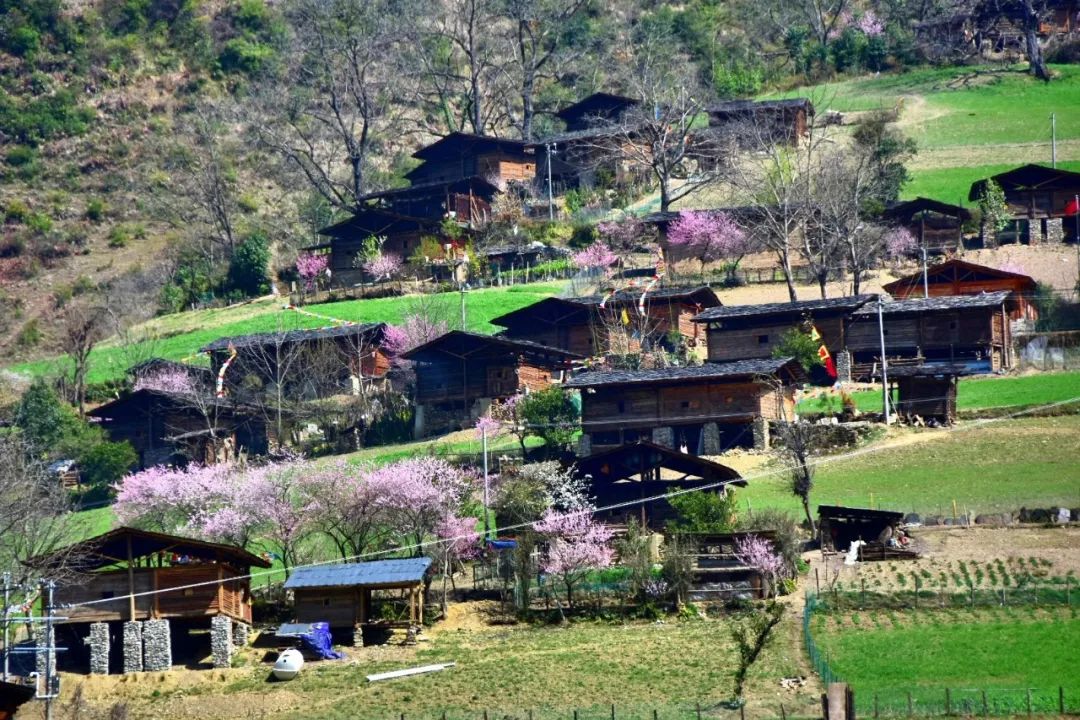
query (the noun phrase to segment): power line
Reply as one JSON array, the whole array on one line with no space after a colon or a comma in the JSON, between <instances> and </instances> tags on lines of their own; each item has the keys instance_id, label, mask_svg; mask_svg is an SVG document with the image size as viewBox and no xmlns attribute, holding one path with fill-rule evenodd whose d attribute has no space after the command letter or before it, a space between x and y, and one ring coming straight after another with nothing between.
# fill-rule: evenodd
<instances>
[{"instance_id":1,"label":"power line","mask_svg":"<svg viewBox=\"0 0 1080 720\"><path fill-rule=\"evenodd\" d=\"M284 573L286 569L272 569L219 580L212 580L180 586L82 602L64 606L69 608L87 607L122 600L177 592L246 579L253 579ZM479 537L479 533L470 533L454 537L432 540L399 547L358 554L332 560L308 563L292 566L289 570L322 566L355 560L364 560L407 551L417 551L430 547L462 541L473 541ZM721 481L684 489L678 489L648 497L635 499L589 509L564 513L567 517L585 513L594 514L627 508L676 497L687 493L720 488L728 485L733 481ZM967 425L944 429L943 434L967 431L1039 411L1069 405L1080 402L1080 395L1069 399L1023 409L1002 417L979 420ZM807 463L813 468L887 450L890 446L876 446L854 450L844 454L813 459ZM742 479L757 480L793 470L796 466L792 464L786 464ZM540 518L500 528L505 531L519 530L534 527Z\"/></svg>"}]
</instances>

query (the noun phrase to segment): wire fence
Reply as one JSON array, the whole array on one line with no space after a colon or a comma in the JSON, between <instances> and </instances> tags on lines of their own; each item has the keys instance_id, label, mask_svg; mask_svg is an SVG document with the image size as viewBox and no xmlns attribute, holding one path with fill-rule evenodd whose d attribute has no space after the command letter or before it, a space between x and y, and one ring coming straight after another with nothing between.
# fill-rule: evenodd
<instances>
[{"instance_id":1,"label":"wire fence","mask_svg":"<svg viewBox=\"0 0 1080 720\"><path fill-rule=\"evenodd\" d=\"M883 688L869 693L853 687L856 716L889 717L930 717L960 715L965 716L1080 715L1080 687L945 687L934 685L905 688ZM1031 607L1042 605L1070 607L1073 601L1072 593L1062 588L1052 588L1041 593L1033 586L1024 590L1003 588L978 590L966 593L929 592L921 596L916 592L879 593L861 591L807 593L803 624L804 643L812 666L824 684L846 681L832 666L828 650L819 646L814 637L812 625L815 613L863 609L914 609L1020 605Z\"/></svg>"},{"instance_id":2,"label":"wire fence","mask_svg":"<svg viewBox=\"0 0 1080 720\"><path fill-rule=\"evenodd\" d=\"M452 710L433 712L404 712L369 716L376 720L760 720L808 718L820 716L819 706L779 702L770 706L740 706L714 699L696 702L619 703L572 708L495 709L487 710Z\"/></svg>"}]
</instances>

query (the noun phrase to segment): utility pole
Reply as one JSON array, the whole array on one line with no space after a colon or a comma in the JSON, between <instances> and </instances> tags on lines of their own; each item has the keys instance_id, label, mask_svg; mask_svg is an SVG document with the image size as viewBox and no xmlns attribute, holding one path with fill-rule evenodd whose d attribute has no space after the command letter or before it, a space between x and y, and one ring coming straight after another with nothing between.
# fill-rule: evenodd
<instances>
[{"instance_id":1,"label":"utility pole","mask_svg":"<svg viewBox=\"0 0 1080 720\"><path fill-rule=\"evenodd\" d=\"M461 326L462 331L467 331L466 320L466 295L468 284L463 282L460 286L460 297L461 299L460 304Z\"/></svg>"},{"instance_id":2,"label":"utility pole","mask_svg":"<svg viewBox=\"0 0 1080 720\"><path fill-rule=\"evenodd\" d=\"M484 513L484 526L485 540L490 540L489 488L488 442L486 426L482 426L482 443L483 465L484 497L483 495Z\"/></svg>"},{"instance_id":3,"label":"utility pole","mask_svg":"<svg viewBox=\"0 0 1080 720\"><path fill-rule=\"evenodd\" d=\"M45 691L43 697L45 701L45 720L53 720L52 701L58 696L59 684L59 679L56 675L54 665L56 648L53 633L54 609L54 598L55 582L51 580L42 581L45 599Z\"/></svg>"},{"instance_id":4,"label":"utility pole","mask_svg":"<svg viewBox=\"0 0 1080 720\"><path fill-rule=\"evenodd\" d=\"M878 311L879 333L881 348L881 361L882 365L881 369L883 386L883 402L885 423L887 427L890 423L890 408L889 387L887 373L887 364L885 338L883 322L883 304L880 294L878 297Z\"/></svg>"},{"instance_id":5,"label":"utility pole","mask_svg":"<svg viewBox=\"0 0 1080 720\"><path fill-rule=\"evenodd\" d=\"M1056 113L1052 113L1050 117L1051 122L1052 144L1052 167L1056 168L1057 155L1056 154Z\"/></svg>"},{"instance_id":6,"label":"utility pole","mask_svg":"<svg viewBox=\"0 0 1080 720\"><path fill-rule=\"evenodd\" d=\"M546 152L547 178L548 201L549 209L549 220L554 220L553 188L552 181L552 167L553 159L557 151L557 143L550 142L545 144Z\"/></svg>"},{"instance_id":7,"label":"utility pole","mask_svg":"<svg viewBox=\"0 0 1080 720\"><path fill-rule=\"evenodd\" d=\"M2 590L3 594L3 658L2 679L5 683L9 681L9 656L10 636L9 632L10 614L11 578L10 573L4 572L2 578L3 586Z\"/></svg>"},{"instance_id":8,"label":"utility pole","mask_svg":"<svg viewBox=\"0 0 1080 720\"><path fill-rule=\"evenodd\" d=\"M923 272L924 299L929 297L928 286L928 272L927 251L925 245L921 248Z\"/></svg>"}]
</instances>

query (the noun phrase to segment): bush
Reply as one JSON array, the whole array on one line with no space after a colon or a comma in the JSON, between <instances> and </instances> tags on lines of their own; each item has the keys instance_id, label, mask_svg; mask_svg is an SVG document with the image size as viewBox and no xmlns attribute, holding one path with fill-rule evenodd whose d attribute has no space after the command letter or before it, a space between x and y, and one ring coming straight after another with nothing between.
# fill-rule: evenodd
<instances>
[{"instance_id":1,"label":"bush","mask_svg":"<svg viewBox=\"0 0 1080 720\"><path fill-rule=\"evenodd\" d=\"M240 74L251 76L256 76L263 73L271 64L275 56L275 51L271 46L243 38L234 38L226 43L219 57L219 63L222 70L227 73Z\"/></svg>"},{"instance_id":2,"label":"bush","mask_svg":"<svg viewBox=\"0 0 1080 720\"><path fill-rule=\"evenodd\" d=\"M37 318L28 321L20 330L16 338L16 343L19 347L26 348L31 348L37 345L41 342L43 335L38 325Z\"/></svg>"},{"instance_id":3,"label":"bush","mask_svg":"<svg viewBox=\"0 0 1080 720\"><path fill-rule=\"evenodd\" d=\"M5 220L9 222L24 223L31 214L30 210L26 203L19 199L12 199L7 204L5 208Z\"/></svg>"},{"instance_id":4,"label":"bush","mask_svg":"<svg viewBox=\"0 0 1080 720\"><path fill-rule=\"evenodd\" d=\"M268 268L270 260L270 253L266 236L260 230L250 234L235 251L230 261L227 276L228 288L249 297L263 295L269 292Z\"/></svg>"},{"instance_id":5,"label":"bush","mask_svg":"<svg viewBox=\"0 0 1080 720\"><path fill-rule=\"evenodd\" d=\"M36 212L29 215L25 221L28 228L39 235L43 235L48 233L52 230L53 224L52 219L43 213Z\"/></svg>"},{"instance_id":6,"label":"bush","mask_svg":"<svg viewBox=\"0 0 1080 720\"><path fill-rule=\"evenodd\" d=\"M732 490L724 493L700 490L670 497L669 502L678 515L678 519L669 524L674 532L700 533L719 533L730 532L733 524L736 504L735 494Z\"/></svg>"},{"instance_id":7,"label":"bush","mask_svg":"<svg viewBox=\"0 0 1080 720\"><path fill-rule=\"evenodd\" d=\"M782 335L780 341L774 348L772 354L773 358L792 357L797 360L808 374L813 368L822 366L822 360L818 353L821 342L814 339L811 334L797 327L793 327Z\"/></svg>"},{"instance_id":8,"label":"bush","mask_svg":"<svg viewBox=\"0 0 1080 720\"><path fill-rule=\"evenodd\" d=\"M23 167L33 164L36 160L37 154L34 148L26 146L16 146L7 152L5 160L8 165L14 167Z\"/></svg>"},{"instance_id":9,"label":"bush","mask_svg":"<svg viewBox=\"0 0 1080 720\"><path fill-rule=\"evenodd\" d=\"M131 235L125 226L115 226L110 231L108 235L108 247L113 248L123 248L131 241Z\"/></svg>"},{"instance_id":10,"label":"bush","mask_svg":"<svg viewBox=\"0 0 1080 720\"><path fill-rule=\"evenodd\" d=\"M94 117L94 109L79 106L73 94L64 90L20 102L10 95L0 92L0 131L20 144L35 146L46 140L58 137L80 135L85 133Z\"/></svg>"},{"instance_id":11,"label":"bush","mask_svg":"<svg viewBox=\"0 0 1080 720\"><path fill-rule=\"evenodd\" d=\"M121 442L102 442L91 447L77 460L82 480L93 487L106 487L118 481L132 468L137 464L138 457L135 451L127 441Z\"/></svg>"},{"instance_id":12,"label":"bush","mask_svg":"<svg viewBox=\"0 0 1080 720\"><path fill-rule=\"evenodd\" d=\"M580 411L575 399L558 387L552 387L526 396L519 401L516 410L518 418L526 424L526 434L537 436L543 439L547 447L553 449L564 449L570 445L577 430L580 415Z\"/></svg>"},{"instance_id":13,"label":"bush","mask_svg":"<svg viewBox=\"0 0 1080 720\"><path fill-rule=\"evenodd\" d=\"M107 210L107 206L103 199L96 198L92 198L87 203L85 214L86 218L94 223L99 222L105 217Z\"/></svg>"}]
</instances>

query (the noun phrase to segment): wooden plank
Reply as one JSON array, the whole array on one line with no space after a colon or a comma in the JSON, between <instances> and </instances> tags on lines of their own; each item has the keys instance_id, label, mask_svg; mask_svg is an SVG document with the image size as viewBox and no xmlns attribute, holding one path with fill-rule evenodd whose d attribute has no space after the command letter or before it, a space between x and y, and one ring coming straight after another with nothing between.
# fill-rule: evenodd
<instances>
[{"instance_id":1,"label":"wooden plank","mask_svg":"<svg viewBox=\"0 0 1080 720\"><path fill-rule=\"evenodd\" d=\"M423 666L388 672L374 674L366 676L367 682L373 682L428 673L442 671L456 666L456 662L448 662L439 664Z\"/></svg>"}]
</instances>

